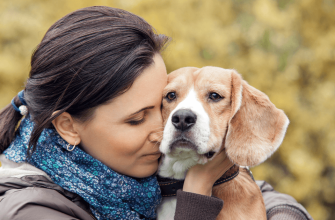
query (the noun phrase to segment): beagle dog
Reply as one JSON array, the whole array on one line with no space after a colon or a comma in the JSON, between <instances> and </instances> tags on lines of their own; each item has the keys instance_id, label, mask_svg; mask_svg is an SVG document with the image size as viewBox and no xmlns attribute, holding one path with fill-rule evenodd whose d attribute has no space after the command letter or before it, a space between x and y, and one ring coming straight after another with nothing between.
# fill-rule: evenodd
<instances>
[{"instance_id":1,"label":"beagle dog","mask_svg":"<svg viewBox=\"0 0 335 220\"><path fill-rule=\"evenodd\" d=\"M263 198L260 190L247 170L241 166L254 166L263 162L275 152L282 142L289 122L287 117L282 110L276 108L266 95L248 84L235 70L216 67L205 67L201 68L187 67L176 70L168 75L168 84L163 91L162 113L164 124L163 138L159 148L163 155L158 173L163 182L167 179L172 179L173 183L184 179L188 169L197 164L203 164L215 157L218 152L225 150L228 159L234 164L232 168L226 172L219 183L213 187L212 195L224 200L224 205L217 219L242 219L257 220L266 219L266 213ZM163 197L163 200L157 211L159 220L169 220L174 218L176 203L176 197Z\"/></svg>"}]
</instances>

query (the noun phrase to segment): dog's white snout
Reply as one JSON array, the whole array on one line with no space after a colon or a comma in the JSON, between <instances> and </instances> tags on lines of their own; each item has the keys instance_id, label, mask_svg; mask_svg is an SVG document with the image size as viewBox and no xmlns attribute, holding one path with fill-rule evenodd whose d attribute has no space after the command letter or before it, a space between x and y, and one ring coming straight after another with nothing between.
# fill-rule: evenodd
<instances>
[{"instance_id":1,"label":"dog's white snout","mask_svg":"<svg viewBox=\"0 0 335 220\"><path fill-rule=\"evenodd\" d=\"M208 142L210 135L210 120L208 115L204 108L202 102L198 101L197 94L192 87L186 96L175 108L170 114L167 120L164 130L163 135L163 139L160 145L160 151L165 154L176 154L176 148L185 149L187 150L192 149L198 154L203 154L208 152Z\"/></svg>"},{"instance_id":2,"label":"dog's white snout","mask_svg":"<svg viewBox=\"0 0 335 220\"><path fill-rule=\"evenodd\" d=\"M188 109L179 109L181 110L177 110L173 115L172 114L171 121L173 125L176 129L181 131L185 131L189 129L196 123L197 117L197 116L192 110Z\"/></svg>"}]
</instances>

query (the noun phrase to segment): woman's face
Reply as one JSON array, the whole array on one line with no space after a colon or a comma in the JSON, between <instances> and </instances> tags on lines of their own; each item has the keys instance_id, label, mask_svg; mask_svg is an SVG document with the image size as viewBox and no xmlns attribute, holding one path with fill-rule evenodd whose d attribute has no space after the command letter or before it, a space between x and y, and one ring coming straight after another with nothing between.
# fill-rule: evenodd
<instances>
[{"instance_id":1,"label":"woman's face","mask_svg":"<svg viewBox=\"0 0 335 220\"><path fill-rule=\"evenodd\" d=\"M158 167L158 160L161 154L159 151L159 144L157 141L162 134L162 129L163 125L160 106L161 106L162 92L167 83L167 74L165 65L160 55L156 54L153 59L154 63L143 71L143 73L136 79L131 87L128 91L114 99L111 103L99 106L96 110L92 119L76 126L81 140L81 146L85 151L111 168L115 171L125 175L140 178L147 177L155 173Z\"/></svg>"}]
</instances>

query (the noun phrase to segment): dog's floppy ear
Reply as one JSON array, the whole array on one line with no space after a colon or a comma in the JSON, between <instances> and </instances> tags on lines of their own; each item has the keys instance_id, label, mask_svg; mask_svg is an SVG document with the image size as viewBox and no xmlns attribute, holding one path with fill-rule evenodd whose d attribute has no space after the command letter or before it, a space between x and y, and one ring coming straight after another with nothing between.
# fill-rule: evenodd
<instances>
[{"instance_id":1,"label":"dog's floppy ear","mask_svg":"<svg viewBox=\"0 0 335 220\"><path fill-rule=\"evenodd\" d=\"M283 140L289 121L287 117L282 110L276 108L274 104L270 102L269 98L265 94L251 86L245 81L242 78L236 71L232 70L232 80L231 103L232 109L225 142L225 146L227 155L234 163L244 166L254 166L266 160L280 145Z\"/></svg>"}]
</instances>

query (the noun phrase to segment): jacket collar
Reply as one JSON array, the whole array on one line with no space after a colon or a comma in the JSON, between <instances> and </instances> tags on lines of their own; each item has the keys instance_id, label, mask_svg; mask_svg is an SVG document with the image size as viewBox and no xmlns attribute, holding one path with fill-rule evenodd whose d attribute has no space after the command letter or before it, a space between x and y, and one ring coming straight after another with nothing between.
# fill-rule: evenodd
<instances>
[{"instance_id":1,"label":"jacket collar","mask_svg":"<svg viewBox=\"0 0 335 220\"><path fill-rule=\"evenodd\" d=\"M51 178L43 171L30 164L25 162L17 163L13 161L7 159L5 155L1 153L0 158L0 164L1 162L0 169L0 178L14 177L18 177L18 178L29 175L41 175L43 176L51 182L52 182Z\"/></svg>"}]
</instances>

